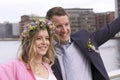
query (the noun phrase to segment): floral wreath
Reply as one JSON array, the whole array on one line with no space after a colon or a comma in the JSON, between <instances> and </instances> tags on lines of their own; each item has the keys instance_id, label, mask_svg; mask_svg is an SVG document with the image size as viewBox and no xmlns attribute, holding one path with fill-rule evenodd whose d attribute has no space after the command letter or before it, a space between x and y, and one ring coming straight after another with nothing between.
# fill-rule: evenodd
<instances>
[{"instance_id":1,"label":"floral wreath","mask_svg":"<svg viewBox=\"0 0 120 80\"><path fill-rule=\"evenodd\" d=\"M31 20L31 22L24 26L23 27L24 29L20 36L21 40L22 39L26 37L30 37L29 36L30 31L34 31L38 29L37 28L47 29L47 27L50 27L48 26L53 25L53 22L45 18L40 18L42 19L35 17Z\"/></svg>"}]
</instances>

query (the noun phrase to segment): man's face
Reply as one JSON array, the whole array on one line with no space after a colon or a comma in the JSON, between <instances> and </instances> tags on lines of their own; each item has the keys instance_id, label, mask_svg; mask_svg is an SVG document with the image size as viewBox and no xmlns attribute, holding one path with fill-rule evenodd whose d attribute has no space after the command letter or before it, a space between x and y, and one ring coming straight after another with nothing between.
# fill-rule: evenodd
<instances>
[{"instance_id":1,"label":"man's face","mask_svg":"<svg viewBox=\"0 0 120 80\"><path fill-rule=\"evenodd\" d=\"M54 21L56 26L55 33L59 36L61 44L65 44L67 41L68 43L68 41L70 37L71 32L70 23L69 19L67 15L63 15L65 16L54 16L52 17L52 21Z\"/></svg>"}]
</instances>

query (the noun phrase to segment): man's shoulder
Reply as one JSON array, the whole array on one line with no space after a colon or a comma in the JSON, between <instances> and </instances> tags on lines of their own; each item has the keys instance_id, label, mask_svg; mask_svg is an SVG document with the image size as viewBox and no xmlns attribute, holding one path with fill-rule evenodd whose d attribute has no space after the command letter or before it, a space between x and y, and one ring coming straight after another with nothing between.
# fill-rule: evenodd
<instances>
[{"instance_id":1,"label":"man's shoulder","mask_svg":"<svg viewBox=\"0 0 120 80\"><path fill-rule=\"evenodd\" d=\"M90 32L84 29L82 29L80 30L75 32L71 34L71 37L79 37L86 36L90 36L92 34Z\"/></svg>"}]
</instances>

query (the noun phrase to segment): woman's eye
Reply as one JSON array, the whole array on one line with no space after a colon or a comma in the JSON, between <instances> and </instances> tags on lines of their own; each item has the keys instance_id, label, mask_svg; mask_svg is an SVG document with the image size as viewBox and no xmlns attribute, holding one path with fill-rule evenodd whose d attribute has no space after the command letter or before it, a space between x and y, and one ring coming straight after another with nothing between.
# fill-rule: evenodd
<instances>
[{"instance_id":1,"label":"woman's eye","mask_svg":"<svg viewBox=\"0 0 120 80\"><path fill-rule=\"evenodd\" d=\"M49 40L51 38L46 38L46 40Z\"/></svg>"},{"instance_id":2,"label":"woman's eye","mask_svg":"<svg viewBox=\"0 0 120 80\"><path fill-rule=\"evenodd\" d=\"M38 37L37 40L38 40L42 39Z\"/></svg>"}]
</instances>

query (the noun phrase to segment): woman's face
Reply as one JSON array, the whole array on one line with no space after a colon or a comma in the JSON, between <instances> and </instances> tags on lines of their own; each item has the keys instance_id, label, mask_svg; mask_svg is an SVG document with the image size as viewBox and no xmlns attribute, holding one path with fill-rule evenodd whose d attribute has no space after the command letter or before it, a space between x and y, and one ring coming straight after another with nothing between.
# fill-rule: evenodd
<instances>
[{"instance_id":1,"label":"woman's face","mask_svg":"<svg viewBox=\"0 0 120 80\"><path fill-rule=\"evenodd\" d=\"M35 41L35 45L36 51L39 55L45 55L50 45L49 36L48 31L46 30L40 30L38 33L37 37Z\"/></svg>"}]
</instances>

